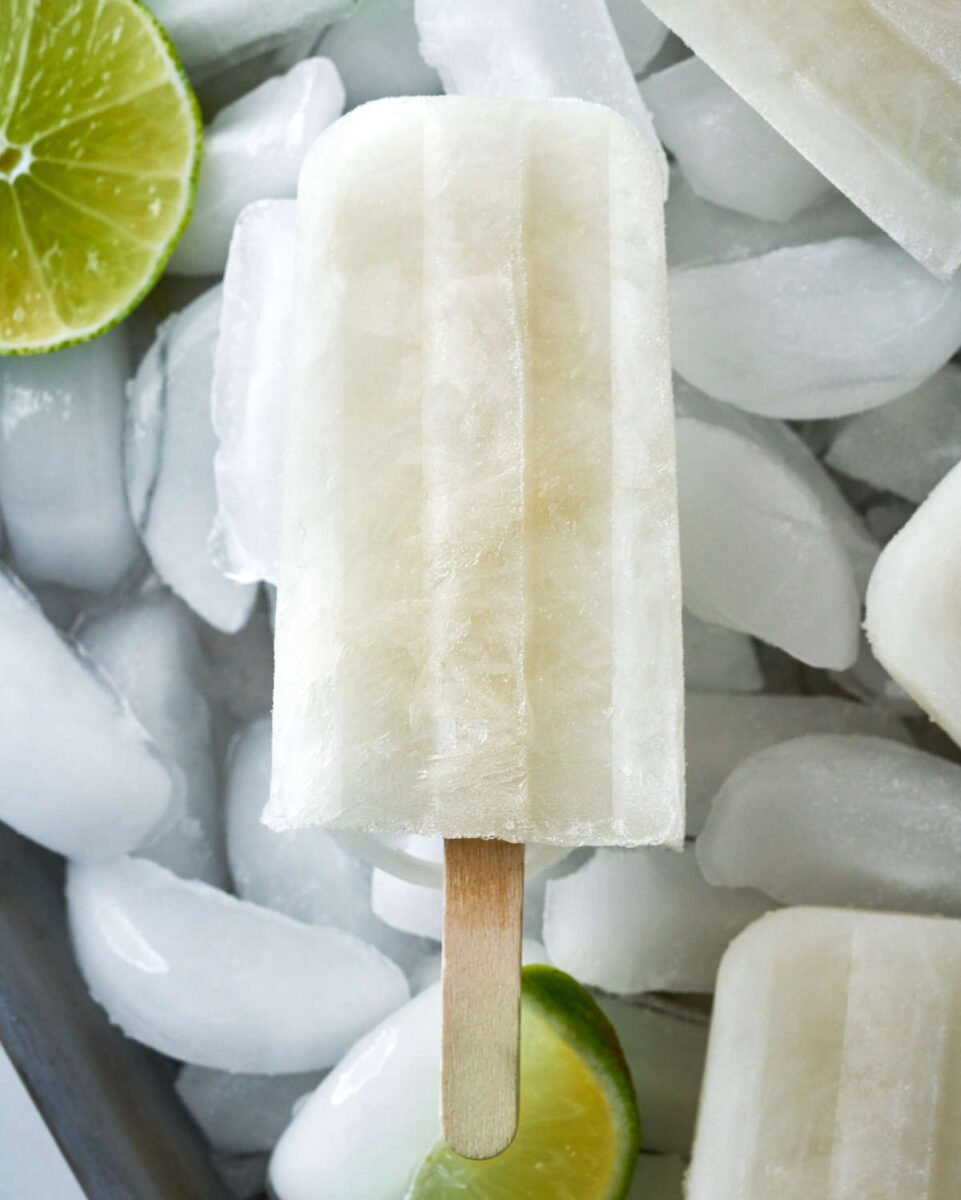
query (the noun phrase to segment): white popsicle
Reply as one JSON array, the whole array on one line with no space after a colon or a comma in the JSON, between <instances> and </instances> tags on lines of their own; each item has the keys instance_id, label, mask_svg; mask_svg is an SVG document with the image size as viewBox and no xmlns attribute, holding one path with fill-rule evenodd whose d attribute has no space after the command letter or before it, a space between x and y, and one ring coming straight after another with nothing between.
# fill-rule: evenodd
<instances>
[{"instance_id":1,"label":"white popsicle","mask_svg":"<svg viewBox=\"0 0 961 1200\"><path fill-rule=\"evenodd\" d=\"M907 4L899 0L809 0L802 6L775 0L651 0L649 7L827 177L928 269L946 278L961 264L961 45L956 7L950 3Z\"/></svg>"},{"instance_id":2,"label":"white popsicle","mask_svg":"<svg viewBox=\"0 0 961 1200\"><path fill-rule=\"evenodd\" d=\"M299 321L289 422L277 632L273 792L264 819L275 829L303 826L554 843L678 844L683 836L680 608L660 182L656 157L625 121L603 107L577 102L448 99L383 100L354 111L318 140L300 181Z\"/></svg>"},{"instance_id":3,"label":"white popsicle","mask_svg":"<svg viewBox=\"0 0 961 1200\"><path fill-rule=\"evenodd\" d=\"M961 1113L961 1013L957 1001L961 976L961 921L827 909L797 908L766 916L738 937L725 956L719 975L687 1200L924 1200L952 1200L961 1193L961 1144L953 1133Z\"/></svg>"}]
</instances>

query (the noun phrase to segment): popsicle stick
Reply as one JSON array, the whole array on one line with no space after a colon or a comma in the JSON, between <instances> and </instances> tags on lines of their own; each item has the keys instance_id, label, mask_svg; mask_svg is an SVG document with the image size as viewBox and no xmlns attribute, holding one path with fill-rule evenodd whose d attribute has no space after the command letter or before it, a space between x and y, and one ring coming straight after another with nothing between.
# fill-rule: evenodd
<instances>
[{"instance_id":1,"label":"popsicle stick","mask_svg":"<svg viewBox=\"0 0 961 1200\"><path fill-rule=\"evenodd\" d=\"M508 1148L517 1129L520 1014L520 978L524 866L524 845L492 839L448 839L445 843L445 888L442 974L443 1016L441 1107L445 1140L456 1153L471 1159L490 1158Z\"/></svg>"}]
</instances>

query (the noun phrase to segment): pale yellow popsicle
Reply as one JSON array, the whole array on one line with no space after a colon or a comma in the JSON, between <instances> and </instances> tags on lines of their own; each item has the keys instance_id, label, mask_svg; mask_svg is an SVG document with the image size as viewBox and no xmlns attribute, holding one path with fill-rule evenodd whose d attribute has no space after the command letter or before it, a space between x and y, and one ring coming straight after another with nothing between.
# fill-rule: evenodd
<instances>
[{"instance_id":1,"label":"pale yellow popsicle","mask_svg":"<svg viewBox=\"0 0 961 1200\"><path fill-rule=\"evenodd\" d=\"M660 176L654 154L625 120L601 106L566 100L501 100L438 97L381 101L358 108L322 135L306 162L299 189L299 287L287 448L277 630L273 790L264 820L276 829L306 826L562 844L680 844L684 830L680 589Z\"/></svg>"}]
</instances>

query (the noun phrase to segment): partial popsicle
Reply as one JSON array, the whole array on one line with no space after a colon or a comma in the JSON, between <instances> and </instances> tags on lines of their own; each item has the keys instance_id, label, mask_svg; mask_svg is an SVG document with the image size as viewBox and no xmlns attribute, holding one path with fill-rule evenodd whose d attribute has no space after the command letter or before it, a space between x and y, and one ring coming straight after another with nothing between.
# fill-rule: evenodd
<instances>
[{"instance_id":1,"label":"partial popsicle","mask_svg":"<svg viewBox=\"0 0 961 1200\"><path fill-rule=\"evenodd\" d=\"M683 836L681 620L660 181L656 157L627 122L603 107L569 100L510 101L445 97L381 101L356 110L319 138L307 161L299 192L299 308L289 422L277 631L273 790L264 820L276 829L305 826L547 843L679 844Z\"/></svg>"},{"instance_id":2,"label":"partial popsicle","mask_svg":"<svg viewBox=\"0 0 961 1200\"><path fill-rule=\"evenodd\" d=\"M906 4L899 0L809 0L801 6L779 0L651 0L649 7L792 144L915 258L937 275L948 279L961 262L961 34L956 11L950 4Z\"/></svg>"},{"instance_id":3,"label":"partial popsicle","mask_svg":"<svg viewBox=\"0 0 961 1200\"><path fill-rule=\"evenodd\" d=\"M693 1159L688 1181L687 1200L906 1200L951 1200L961 1194L961 1142L952 1134L961 1116L961 1019L961 921L804 907L767 915L739 936L728 950L720 970Z\"/></svg>"}]
</instances>

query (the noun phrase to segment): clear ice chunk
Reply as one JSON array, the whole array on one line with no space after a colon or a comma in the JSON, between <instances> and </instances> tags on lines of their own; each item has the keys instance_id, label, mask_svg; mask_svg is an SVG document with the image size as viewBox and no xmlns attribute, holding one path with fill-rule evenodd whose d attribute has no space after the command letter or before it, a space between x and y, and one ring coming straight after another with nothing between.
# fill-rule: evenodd
<instances>
[{"instance_id":1,"label":"clear ice chunk","mask_svg":"<svg viewBox=\"0 0 961 1200\"><path fill-rule=\"evenodd\" d=\"M798 438L773 423L751 422L678 388L676 434L681 559L685 606L700 619L761 638L811 665L842 669L856 661L859 634L861 585L867 577L852 549L857 523L822 468ZM856 549L867 553L871 540L862 528ZM873 547L868 570L877 552Z\"/></svg>"},{"instance_id":2,"label":"clear ice chunk","mask_svg":"<svg viewBox=\"0 0 961 1200\"><path fill-rule=\"evenodd\" d=\"M256 598L256 586L227 579L213 563L208 543L217 508L214 478L215 435L211 421L210 396L222 290L218 285L202 294L160 326L155 340L142 362L131 385L125 444L127 489L131 510L157 574L199 615L214 626L230 633L238 630L246 623Z\"/></svg>"},{"instance_id":3,"label":"clear ice chunk","mask_svg":"<svg viewBox=\"0 0 961 1200\"><path fill-rule=\"evenodd\" d=\"M426 944L382 922L371 908L371 868L344 848L334 835L322 830L271 831L260 819L269 794L271 766L271 730L269 718L261 718L240 731L231 746L227 766L226 821L227 848L232 876L239 896L308 923L343 928L373 945L409 970L425 952ZM429 889L439 898L438 889Z\"/></svg>"},{"instance_id":4,"label":"clear ice chunk","mask_svg":"<svg viewBox=\"0 0 961 1200\"><path fill-rule=\"evenodd\" d=\"M651 9L830 180L932 272L948 278L961 262L961 47L955 6L944 2L913 4L897 0L807 0L802 9L788 3L765 0L650 0Z\"/></svg>"},{"instance_id":5,"label":"clear ice chunk","mask_svg":"<svg viewBox=\"0 0 961 1200\"><path fill-rule=\"evenodd\" d=\"M961 746L961 607L959 603L959 581L961 577L961 464L952 469L882 552L868 587L865 625L874 654L895 681Z\"/></svg>"},{"instance_id":6,"label":"clear ice chunk","mask_svg":"<svg viewBox=\"0 0 961 1200\"><path fill-rule=\"evenodd\" d=\"M45 619L35 601L15 579L0 568L0 781L0 818L30 838L66 856L85 861L110 858L136 848L150 839L178 804L181 782L175 769L168 767L138 722L106 682Z\"/></svg>"},{"instance_id":7,"label":"clear ice chunk","mask_svg":"<svg viewBox=\"0 0 961 1200\"><path fill-rule=\"evenodd\" d=\"M697 1108L708 1038L708 1022L704 1014L654 997L631 1003L614 997L597 996L599 1005L614 1027L633 1078L641 1121L645 1151L689 1156L693 1140Z\"/></svg>"},{"instance_id":8,"label":"clear ice chunk","mask_svg":"<svg viewBox=\"0 0 961 1200\"><path fill-rule=\"evenodd\" d=\"M552 963L581 981L614 993L629 994L651 991L712 992L718 964L729 939L774 904L768 897L747 888L714 888L703 879L692 848L680 854L657 847L636 849L602 848L578 871L548 883L543 939Z\"/></svg>"},{"instance_id":9,"label":"clear ice chunk","mask_svg":"<svg viewBox=\"0 0 961 1200\"><path fill-rule=\"evenodd\" d=\"M680 1157L643 1152L638 1158L630 1190L627 1194L626 1200L684 1200L684 1182L687 1171L687 1162Z\"/></svg>"},{"instance_id":10,"label":"clear ice chunk","mask_svg":"<svg viewBox=\"0 0 961 1200\"><path fill-rule=\"evenodd\" d=\"M683 615L684 661L685 686L689 689L725 692L758 692L764 685L764 678L751 640L747 635L706 622L685 611Z\"/></svg>"},{"instance_id":11,"label":"clear ice chunk","mask_svg":"<svg viewBox=\"0 0 961 1200\"><path fill-rule=\"evenodd\" d=\"M329 58L335 64L345 87L347 109L378 98L403 95L432 95L443 91L436 71L426 63L420 53L418 35L414 17L414 0L364 0L350 16L330 26L317 47L319 53Z\"/></svg>"},{"instance_id":12,"label":"clear ice chunk","mask_svg":"<svg viewBox=\"0 0 961 1200\"><path fill-rule=\"evenodd\" d=\"M734 695L688 692L686 699L686 728L688 819L688 834L698 834L706 818L711 801L731 772L750 756L776 743L809 735L832 734L861 734L910 743L910 735L902 720L888 709L834 696L811 696L768 694Z\"/></svg>"},{"instance_id":13,"label":"clear ice chunk","mask_svg":"<svg viewBox=\"0 0 961 1200\"><path fill-rule=\"evenodd\" d=\"M70 865L67 886L68 913L75 956L92 994L127 1035L179 1060L227 1071L260 1074L298 1073L332 1066L354 1041L408 999L409 989L401 969L371 946L340 930L308 925L195 881L184 880L157 864L138 858L118 858L105 864Z\"/></svg>"},{"instance_id":14,"label":"clear ice chunk","mask_svg":"<svg viewBox=\"0 0 961 1200\"><path fill-rule=\"evenodd\" d=\"M670 276L672 356L677 373L709 395L760 415L794 418L833 418L875 407L910 392L936 372L961 345L961 280L949 285L934 278L888 239L844 237L813 244L787 247L741 261L671 269Z\"/></svg>"},{"instance_id":15,"label":"clear ice chunk","mask_svg":"<svg viewBox=\"0 0 961 1200\"><path fill-rule=\"evenodd\" d=\"M961 1151L955 1132L961 1115L958 987L961 976L961 924L952 920L797 907L767 916L734 941L721 967L692 1164L687 1183L687 1200L823 1200L951 1200L960 1193Z\"/></svg>"},{"instance_id":16,"label":"clear ice chunk","mask_svg":"<svg viewBox=\"0 0 961 1200\"><path fill-rule=\"evenodd\" d=\"M687 182L700 198L762 220L786 221L835 192L824 176L700 59L693 57L648 77L640 87L660 138L674 155Z\"/></svg>"},{"instance_id":17,"label":"clear ice chunk","mask_svg":"<svg viewBox=\"0 0 961 1200\"><path fill-rule=\"evenodd\" d=\"M262 198L295 196L299 168L307 151L320 132L343 112L344 92L335 66L326 58L312 57L297 64L283 76L270 79L221 110L205 130L203 151L193 212L184 233L168 263L169 272L201 276L222 273L235 220L247 204Z\"/></svg>"},{"instance_id":18,"label":"clear ice chunk","mask_svg":"<svg viewBox=\"0 0 961 1200\"><path fill-rule=\"evenodd\" d=\"M126 329L122 326L86 344L43 355L0 358L0 500L12 564L30 583L53 583L92 592L110 592L144 561L141 545L128 511L124 488L122 452L125 403L124 388L129 369Z\"/></svg>"},{"instance_id":19,"label":"clear ice chunk","mask_svg":"<svg viewBox=\"0 0 961 1200\"><path fill-rule=\"evenodd\" d=\"M568 0L560 6L553 0L416 0L415 8L423 58L438 71L446 93L470 96L524 98L569 97L605 104L628 119L656 152L667 195L668 171L666 159L604 0Z\"/></svg>"},{"instance_id":20,"label":"clear ice chunk","mask_svg":"<svg viewBox=\"0 0 961 1200\"><path fill-rule=\"evenodd\" d=\"M784 903L838 905L958 916L961 912L961 879L956 868L961 848L961 766L920 750L878 737L825 735L788 740L764 749L741 763L717 792L695 850L704 876L715 885L756 888Z\"/></svg>"},{"instance_id":21,"label":"clear ice chunk","mask_svg":"<svg viewBox=\"0 0 961 1200\"><path fill-rule=\"evenodd\" d=\"M205 694L206 670L192 618L185 606L168 592L158 589L134 598L109 612L95 613L82 623L76 634L79 643L104 672L169 761L179 769L185 786L175 819L168 821L160 835L137 852L185 877L199 879L216 886L226 886L227 876L217 776L211 741L211 716Z\"/></svg>"},{"instance_id":22,"label":"clear ice chunk","mask_svg":"<svg viewBox=\"0 0 961 1200\"><path fill-rule=\"evenodd\" d=\"M179 1071L175 1086L178 1094L203 1131L213 1149L227 1154L246 1154L271 1151L290 1121L295 1104L313 1091L324 1078L325 1072L320 1071L291 1074L265 1075L234 1073L188 1064Z\"/></svg>"},{"instance_id":23,"label":"clear ice chunk","mask_svg":"<svg viewBox=\"0 0 961 1200\"><path fill-rule=\"evenodd\" d=\"M961 365L950 363L915 390L881 407L850 418L841 428L832 442L826 457L827 464L838 472L919 504L961 459Z\"/></svg>"},{"instance_id":24,"label":"clear ice chunk","mask_svg":"<svg viewBox=\"0 0 961 1200\"><path fill-rule=\"evenodd\" d=\"M225 272L211 398L213 423L219 443L214 461L218 509L212 544L215 556L228 576L241 581L276 580L280 533L284 414L288 378L290 329L294 310L296 200L260 200L245 208L235 224Z\"/></svg>"},{"instance_id":25,"label":"clear ice chunk","mask_svg":"<svg viewBox=\"0 0 961 1200\"><path fill-rule=\"evenodd\" d=\"M145 0L170 37L183 63L194 81L210 75L225 63L246 59L284 43L299 30L312 28L319 19L333 21L349 13L360 0L287 0L274 5L257 0Z\"/></svg>"},{"instance_id":26,"label":"clear ice chunk","mask_svg":"<svg viewBox=\"0 0 961 1200\"><path fill-rule=\"evenodd\" d=\"M835 193L820 203L804 209L788 221L760 220L699 198L675 165L671 170L670 192L665 210L667 257L669 269L747 259L786 247L823 242L834 238L876 235L879 231L867 217L842 195Z\"/></svg>"},{"instance_id":27,"label":"clear ice chunk","mask_svg":"<svg viewBox=\"0 0 961 1200\"><path fill-rule=\"evenodd\" d=\"M661 50L669 34L667 27L655 16L642 0L607 0L607 7L619 41L632 72L637 76L647 69Z\"/></svg>"}]
</instances>

